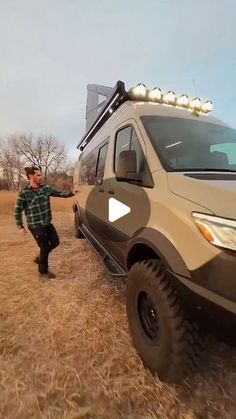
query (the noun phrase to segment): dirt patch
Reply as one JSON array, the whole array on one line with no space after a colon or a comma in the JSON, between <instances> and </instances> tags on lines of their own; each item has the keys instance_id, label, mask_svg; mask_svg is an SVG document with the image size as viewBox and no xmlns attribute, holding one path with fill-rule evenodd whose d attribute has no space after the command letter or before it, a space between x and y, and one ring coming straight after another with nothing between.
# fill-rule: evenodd
<instances>
[{"instance_id":1,"label":"dirt patch","mask_svg":"<svg viewBox=\"0 0 236 419\"><path fill-rule=\"evenodd\" d=\"M236 418L236 356L235 349L220 342L213 340L207 351L206 358L200 370L182 385L173 387L161 383L145 369L131 344L125 312L125 282L120 280L114 280L107 276L100 262L86 240L76 240L72 233L73 217L71 210L73 199L62 199L54 198L54 223L59 232L61 243L51 256L50 261L51 270L57 275L57 280L51 283L43 283L38 280L36 266L31 262L37 251L36 245L29 232L25 238L21 237L15 227L11 212L14 205L15 195L0 193L1 216L0 221L0 252L1 262L0 285L0 417L6 419L30 418L67 419L89 418L112 419L120 418L129 419L178 418L187 419Z\"/></svg>"}]
</instances>

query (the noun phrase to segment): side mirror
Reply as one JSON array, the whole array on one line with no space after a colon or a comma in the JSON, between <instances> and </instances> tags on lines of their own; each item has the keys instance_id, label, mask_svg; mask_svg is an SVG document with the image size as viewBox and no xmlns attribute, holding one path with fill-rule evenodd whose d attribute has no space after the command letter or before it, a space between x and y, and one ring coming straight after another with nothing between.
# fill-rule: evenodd
<instances>
[{"instance_id":1,"label":"side mirror","mask_svg":"<svg viewBox=\"0 0 236 419\"><path fill-rule=\"evenodd\" d=\"M129 180L142 181L142 176L137 173L137 160L136 151L132 150L125 150L120 152L118 159L116 174L116 178L119 180Z\"/></svg>"}]
</instances>

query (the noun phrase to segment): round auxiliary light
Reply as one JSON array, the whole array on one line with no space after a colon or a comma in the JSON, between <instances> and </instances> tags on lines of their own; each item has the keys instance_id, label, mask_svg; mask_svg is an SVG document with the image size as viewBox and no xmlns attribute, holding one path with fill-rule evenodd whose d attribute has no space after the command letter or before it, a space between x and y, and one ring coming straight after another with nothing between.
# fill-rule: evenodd
<instances>
[{"instance_id":1,"label":"round auxiliary light","mask_svg":"<svg viewBox=\"0 0 236 419\"><path fill-rule=\"evenodd\" d=\"M162 92L160 88L156 87L152 89L149 93L149 99L152 100L160 100L162 96Z\"/></svg>"},{"instance_id":2,"label":"round auxiliary light","mask_svg":"<svg viewBox=\"0 0 236 419\"><path fill-rule=\"evenodd\" d=\"M146 86L144 84L140 83L139 84L131 89L131 93L135 96L140 97L145 97L147 92Z\"/></svg>"},{"instance_id":3,"label":"round auxiliary light","mask_svg":"<svg viewBox=\"0 0 236 419\"><path fill-rule=\"evenodd\" d=\"M181 96L177 98L177 105L182 106L188 106L190 101L188 96L184 94L182 95Z\"/></svg>"},{"instance_id":4,"label":"round auxiliary light","mask_svg":"<svg viewBox=\"0 0 236 419\"><path fill-rule=\"evenodd\" d=\"M166 103L171 103L171 104L175 102L176 98L175 93L172 91L168 91L165 95L164 93L163 100Z\"/></svg>"},{"instance_id":5,"label":"round auxiliary light","mask_svg":"<svg viewBox=\"0 0 236 419\"><path fill-rule=\"evenodd\" d=\"M206 113L210 112L211 110L212 112L213 107L213 103L211 101L207 101L203 103L201 107L201 110Z\"/></svg>"},{"instance_id":6,"label":"round auxiliary light","mask_svg":"<svg viewBox=\"0 0 236 419\"><path fill-rule=\"evenodd\" d=\"M200 110L201 106L201 101L200 99L196 97L197 98L195 98L190 102L190 106L192 109L196 109Z\"/></svg>"}]
</instances>

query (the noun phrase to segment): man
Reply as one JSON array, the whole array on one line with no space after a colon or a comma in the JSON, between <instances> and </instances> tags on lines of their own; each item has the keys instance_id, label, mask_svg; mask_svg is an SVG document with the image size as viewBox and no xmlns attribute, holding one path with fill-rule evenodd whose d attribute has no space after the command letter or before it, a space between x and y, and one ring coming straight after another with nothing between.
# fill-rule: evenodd
<instances>
[{"instance_id":1,"label":"man","mask_svg":"<svg viewBox=\"0 0 236 419\"><path fill-rule=\"evenodd\" d=\"M55 275L48 270L48 254L59 245L59 238L56 230L52 223L52 217L50 203L50 196L67 198L75 195L71 192L61 192L56 190L49 186L41 184L42 178L42 174L40 169L34 166L25 168L26 175L30 183L19 193L15 207L15 218L17 226L21 234L26 234L22 219L22 212L24 211L26 216L28 227L40 248L40 255L33 260L38 264L39 278L49 280L55 278Z\"/></svg>"}]
</instances>

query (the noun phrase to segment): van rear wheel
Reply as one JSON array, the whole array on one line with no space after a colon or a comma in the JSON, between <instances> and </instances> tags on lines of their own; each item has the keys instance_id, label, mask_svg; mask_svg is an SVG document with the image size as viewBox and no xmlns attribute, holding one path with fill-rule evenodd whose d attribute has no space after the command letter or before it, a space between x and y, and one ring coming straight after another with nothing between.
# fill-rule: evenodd
<instances>
[{"instance_id":1,"label":"van rear wheel","mask_svg":"<svg viewBox=\"0 0 236 419\"><path fill-rule=\"evenodd\" d=\"M167 276L166 269L160 261L154 260L148 260L134 264L129 272L127 280L127 289L126 308L130 332L135 347L143 362L153 373L157 373L160 380L170 383L175 383L180 381L185 378L190 370L197 365L198 355L200 347L199 337L197 332L187 318L176 292Z\"/></svg>"}]
</instances>

